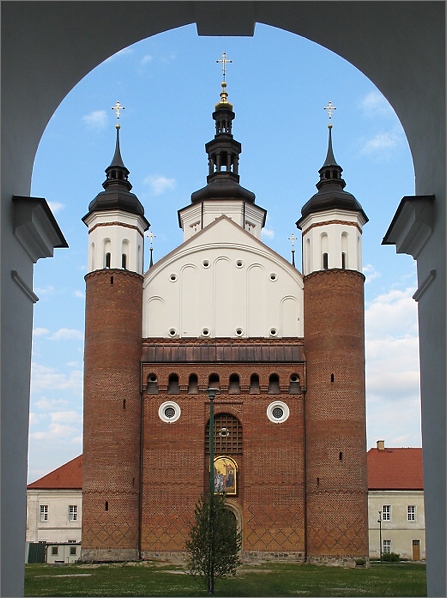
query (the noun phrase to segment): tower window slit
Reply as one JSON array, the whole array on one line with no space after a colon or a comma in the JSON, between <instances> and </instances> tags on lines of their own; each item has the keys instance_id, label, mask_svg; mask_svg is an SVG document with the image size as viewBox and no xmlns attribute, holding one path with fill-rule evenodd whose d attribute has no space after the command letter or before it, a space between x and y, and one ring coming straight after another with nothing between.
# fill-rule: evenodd
<instances>
[{"instance_id":1,"label":"tower window slit","mask_svg":"<svg viewBox=\"0 0 447 598\"><path fill-rule=\"evenodd\" d=\"M323 269L328 269L328 253L323 253Z\"/></svg>"},{"instance_id":2,"label":"tower window slit","mask_svg":"<svg viewBox=\"0 0 447 598\"><path fill-rule=\"evenodd\" d=\"M113 285L114 283L114 278L112 275L110 278L110 284Z\"/></svg>"},{"instance_id":3,"label":"tower window slit","mask_svg":"<svg viewBox=\"0 0 447 598\"><path fill-rule=\"evenodd\" d=\"M335 376L334 373L331 373L331 382L332 384L335 380Z\"/></svg>"},{"instance_id":4,"label":"tower window slit","mask_svg":"<svg viewBox=\"0 0 447 598\"><path fill-rule=\"evenodd\" d=\"M105 256L105 266L106 268L110 268L111 266L111 253L109 252L107 252Z\"/></svg>"},{"instance_id":5,"label":"tower window slit","mask_svg":"<svg viewBox=\"0 0 447 598\"><path fill-rule=\"evenodd\" d=\"M346 269L346 253L344 252L343 251L341 256L342 260L342 269Z\"/></svg>"},{"instance_id":6,"label":"tower window slit","mask_svg":"<svg viewBox=\"0 0 447 598\"><path fill-rule=\"evenodd\" d=\"M127 409L126 408L126 399L124 399L123 402L123 410Z\"/></svg>"},{"instance_id":7,"label":"tower window slit","mask_svg":"<svg viewBox=\"0 0 447 598\"><path fill-rule=\"evenodd\" d=\"M126 269L127 265L127 256L124 252L122 255L122 269Z\"/></svg>"},{"instance_id":8,"label":"tower window slit","mask_svg":"<svg viewBox=\"0 0 447 598\"><path fill-rule=\"evenodd\" d=\"M340 451L339 454L339 460L342 461L343 459L343 452Z\"/></svg>"},{"instance_id":9,"label":"tower window slit","mask_svg":"<svg viewBox=\"0 0 447 598\"><path fill-rule=\"evenodd\" d=\"M109 510L109 506L108 501L105 501L104 508L105 511L108 511Z\"/></svg>"}]
</instances>

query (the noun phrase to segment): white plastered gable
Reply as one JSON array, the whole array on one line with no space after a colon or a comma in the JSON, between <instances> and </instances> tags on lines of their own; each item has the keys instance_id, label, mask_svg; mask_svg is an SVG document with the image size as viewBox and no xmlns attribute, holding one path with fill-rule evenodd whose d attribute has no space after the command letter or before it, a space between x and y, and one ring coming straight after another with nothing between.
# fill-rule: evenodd
<instances>
[{"instance_id":1,"label":"white plastered gable","mask_svg":"<svg viewBox=\"0 0 447 598\"><path fill-rule=\"evenodd\" d=\"M303 282L301 273L282 257L224 215L222 216L153 265L145 275L143 290L143 338L209 337L246 338L263 337L303 337Z\"/></svg>"}]
</instances>

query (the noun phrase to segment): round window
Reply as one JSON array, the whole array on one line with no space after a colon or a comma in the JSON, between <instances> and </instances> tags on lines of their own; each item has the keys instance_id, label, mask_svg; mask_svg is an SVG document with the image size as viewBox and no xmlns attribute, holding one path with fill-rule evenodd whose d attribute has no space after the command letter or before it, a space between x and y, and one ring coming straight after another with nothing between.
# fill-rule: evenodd
<instances>
[{"instance_id":1,"label":"round window","mask_svg":"<svg viewBox=\"0 0 447 598\"><path fill-rule=\"evenodd\" d=\"M243 262L242 260L238 260L236 261L236 265L238 268L242 268L243 266Z\"/></svg>"},{"instance_id":2,"label":"round window","mask_svg":"<svg viewBox=\"0 0 447 598\"><path fill-rule=\"evenodd\" d=\"M270 280L273 282L277 280L277 274L275 273L271 273L270 276Z\"/></svg>"},{"instance_id":3,"label":"round window","mask_svg":"<svg viewBox=\"0 0 447 598\"><path fill-rule=\"evenodd\" d=\"M176 403L172 401L168 401L160 405L158 413L161 420L166 423L172 423L176 421L180 418L181 412L180 406Z\"/></svg>"},{"instance_id":4,"label":"round window","mask_svg":"<svg viewBox=\"0 0 447 598\"><path fill-rule=\"evenodd\" d=\"M176 282L177 280L177 274L173 273L171 274L170 275L170 281L172 282Z\"/></svg>"},{"instance_id":5,"label":"round window","mask_svg":"<svg viewBox=\"0 0 447 598\"><path fill-rule=\"evenodd\" d=\"M204 328L202 331L202 335L205 336L209 336L210 333L208 328Z\"/></svg>"},{"instance_id":6,"label":"round window","mask_svg":"<svg viewBox=\"0 0 447 598\"><path fill-rule=\"evenodd\" d=\"M290 412L288 406L284 402L280 401L275 401L268 406L267 411L267 416L270 421L274 423L282 423L288 419Z\"/></svg>"},{"instance_id":7,"label":"round window","mask_svg":"<svg viewBox=\"0 0 447 598\"><path fill-rule=\"evenodd\" d=\"M205 268L209 268L210 264L211 263L207 260L205 260L202 262L202 266Z\"/></svg>"}]
</instances>

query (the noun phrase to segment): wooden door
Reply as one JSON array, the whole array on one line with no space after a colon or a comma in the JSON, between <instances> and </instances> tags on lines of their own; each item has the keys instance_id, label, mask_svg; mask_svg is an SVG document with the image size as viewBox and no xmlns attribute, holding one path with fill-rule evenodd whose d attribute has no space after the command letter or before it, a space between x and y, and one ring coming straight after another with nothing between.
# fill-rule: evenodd
<instances>
[{"instance_id":1,"label":"wooden door","mask_svg":"<svg viewBox=\"0 0 447 598\"><path fill-rule=\"evenodd\" d=\"M417 561L421 560L420 559L420 540L413 540L412 545L412 560Z\"/></svg>"}]
</instances>

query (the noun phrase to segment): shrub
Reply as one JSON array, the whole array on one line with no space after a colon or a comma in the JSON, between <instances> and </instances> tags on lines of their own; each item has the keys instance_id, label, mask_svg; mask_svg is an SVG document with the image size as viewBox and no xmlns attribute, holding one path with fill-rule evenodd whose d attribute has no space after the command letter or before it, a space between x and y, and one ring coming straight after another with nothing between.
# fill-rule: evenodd
<instances>
[{"instance_id":1,"label":"shrub","mask_svg":"<svg viewBox=\"0 0 447 598\"><path fill-rule=\"evenodd\" d=\"M382 560L385 562L399 562L400 560L400 556L399 554L394 552L388 553L386 553L386 552L382 554Z\"/></svg>"}]
</instances>

